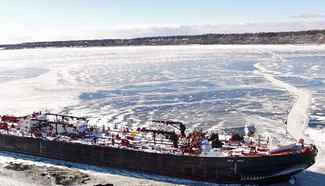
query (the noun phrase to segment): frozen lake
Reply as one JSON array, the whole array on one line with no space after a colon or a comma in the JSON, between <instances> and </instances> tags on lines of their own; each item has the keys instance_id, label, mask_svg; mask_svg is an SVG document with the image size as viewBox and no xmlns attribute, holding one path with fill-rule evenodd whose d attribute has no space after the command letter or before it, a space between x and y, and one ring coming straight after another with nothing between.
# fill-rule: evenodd
<instances>
[{"instance_id":1,"label":"frozen lake","mask_svg":"<svg viewBox=\"0 0 325 186\"><path fill-rule=\"evenodd\" d=\"M25 114L46 109L54 112L65 113L89 117L92 122L99 125L106 125L114 123L134 127L144 125L149 121L155 119L168 119L182 121L190 128L200 127L206 130L222 127L243 125L247 123L256 125L259 132L265 135L272 135L274 143L284 143L293 140L285 134L284 121L288 120L288 128L294 137L303 137L316 144L320 151L316 164L307 171L298 176L298 185L321 185L325 179L325 136L325 46L292 46L288 45L274 46L270 45L266 46L251 45L247 46L222 46L218 45L204 46L187 46L120 47L94 48L60 48L17 50L0 50L0 84L2 88L0 95L0 114ZM5 157L0 161L6 161Z\"/></svg>"}]
</instances>

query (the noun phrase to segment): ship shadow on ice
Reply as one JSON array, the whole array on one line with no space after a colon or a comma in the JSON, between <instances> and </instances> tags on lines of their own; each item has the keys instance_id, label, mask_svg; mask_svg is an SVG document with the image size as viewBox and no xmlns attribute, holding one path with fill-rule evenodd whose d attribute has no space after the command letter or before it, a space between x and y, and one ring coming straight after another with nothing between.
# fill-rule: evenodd
<instances>
[{"instance_id":1,"label":"ship shadow on ice","mask_svg":"<svg viewBox=\"0 0 325 186\"><path fill-rule=\"evenodd\" d=\"M222 184L203 182L189 180L169 177L165 176L158 175L139 172L133 171L129 171L120 169L112 168L104 168L91 165L76 163L69 162L61 160L57 160L40 157L35 156L9 152L0 152L0 162L7 163L17 161L28 164L32 163L39 166L61 166L74 169L78 169L82 171L91 171L89 172L108 174L119 176L124 176L133 178L144 179L154 181L191 186L250 186L254 186L251 184ZM295 186L323 186L325 182L325 174L315 172L307 170L295 176L296 180ZM289 186L293 185L287 182L272 184L268 186Z\"/></svg>"},{"instance_id":2,"label":"ship shadow on ice","mask_svg":"<svg viewBox=\"0 0 325 186\"><path fill-rule=\"evenodd\" d=\"M291 184L287 182L285 183L281 183L269 185L272 186L323 186L325 182L325 174L311 171L308 170L303 172L295 176L296 180L296 182L295 184Z\"/></svg>"},{"instance_id":3,"label":"ship shadow on ice","mask_svg":"<svg viewBox=\"0 0 325 186\"><path fill-rule=\"evenodd\" d=\"M319 186L324 185L325 181L325 174L311 171L307 171L303 173L302 173L297 176L300 181L298 184L300 186L308 185L315 186Z\"/></svg>"}]
</instances>

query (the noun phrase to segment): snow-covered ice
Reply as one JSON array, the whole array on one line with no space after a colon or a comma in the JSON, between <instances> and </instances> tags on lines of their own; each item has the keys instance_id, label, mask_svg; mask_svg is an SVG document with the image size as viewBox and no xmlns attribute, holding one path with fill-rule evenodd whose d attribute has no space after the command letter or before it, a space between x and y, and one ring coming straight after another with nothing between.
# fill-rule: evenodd
<instances>
[{"instance_id":1,"label":"snow-covered ice","mask_svg":"<svg viewBox=\"0 0 325 186\"><path fill-rule=\"evenodd\" d=\"M314 185L321 185L321 180L325 180L325 160L324 156L325 142L325 98L325 68L323 64L325 59L325 45L303 45L299 46L287 45L251 45L247 46L235 45L212 45L206 46L195 45L191 46L163 46L119 47L91 48L59 48L19 50L0 50L0 85L2 89L0 93L0 114L24 114L46 109L51 111L89 117L94 124L101 125L123 124L135 127L144 125L151 119L169 119L183 121L190 128L200 127L207 130L225 126L235 126L247 124L255 124L261 132L274 137L274 142L282 143L293 139L286 136L284 123L287 119L289 133L298 138L304 138L316 144L320 151L316 165L305 173L298 176L298 182L301 186L309 180ZM0 156L0 162L10 161L8 156ZM180 180L180 184L192 184ZM12 185L17 185L13 179Z\"/></svg>"}]
</instances>

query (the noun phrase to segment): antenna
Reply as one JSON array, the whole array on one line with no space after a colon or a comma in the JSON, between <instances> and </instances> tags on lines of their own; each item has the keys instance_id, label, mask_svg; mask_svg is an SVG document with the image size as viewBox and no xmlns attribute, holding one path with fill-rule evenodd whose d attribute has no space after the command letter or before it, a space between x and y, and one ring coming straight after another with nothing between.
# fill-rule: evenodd
<instances>
[{"instance_id":1,"label":"antenna","mask_svg":"<svg viewBox=\"0 0 325 186\"><path fill-rule=\"evenodd\" d=\"M285 133L287 137L288 135L288 131L287 124L287 120L284 120L285 129Z\"/></svg>"},{"instance_id":2,"label":"antenna","mask_svg":"<svg viewBox=\"0 0 325 186\"><path fill-rule=\"evenodd\" d=\"M247 123L245 121L245 129L244 127L245 136L247 137L249 133L249 131Z\"/></svg>"}]
</instances>

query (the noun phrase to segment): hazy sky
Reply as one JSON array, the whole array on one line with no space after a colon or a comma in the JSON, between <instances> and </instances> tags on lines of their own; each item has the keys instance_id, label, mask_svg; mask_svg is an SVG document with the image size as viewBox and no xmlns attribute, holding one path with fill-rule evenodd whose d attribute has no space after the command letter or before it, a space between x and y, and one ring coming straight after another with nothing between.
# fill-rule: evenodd
<instances>
[{"instance_id":1,"label":"hazy sky","mask_svg":"<svg viewBox=\"0 0 325 186\"><path fill-rule=\"evenodd\" d=\"M164 35L183 34L245 32L274 31L295 30L325 28L325 0L29 0L0 0L0 43L11 43L29 41L54 40L81 39L106 38L123 38L149 36Z\"/></svg>"}]
</instances>

